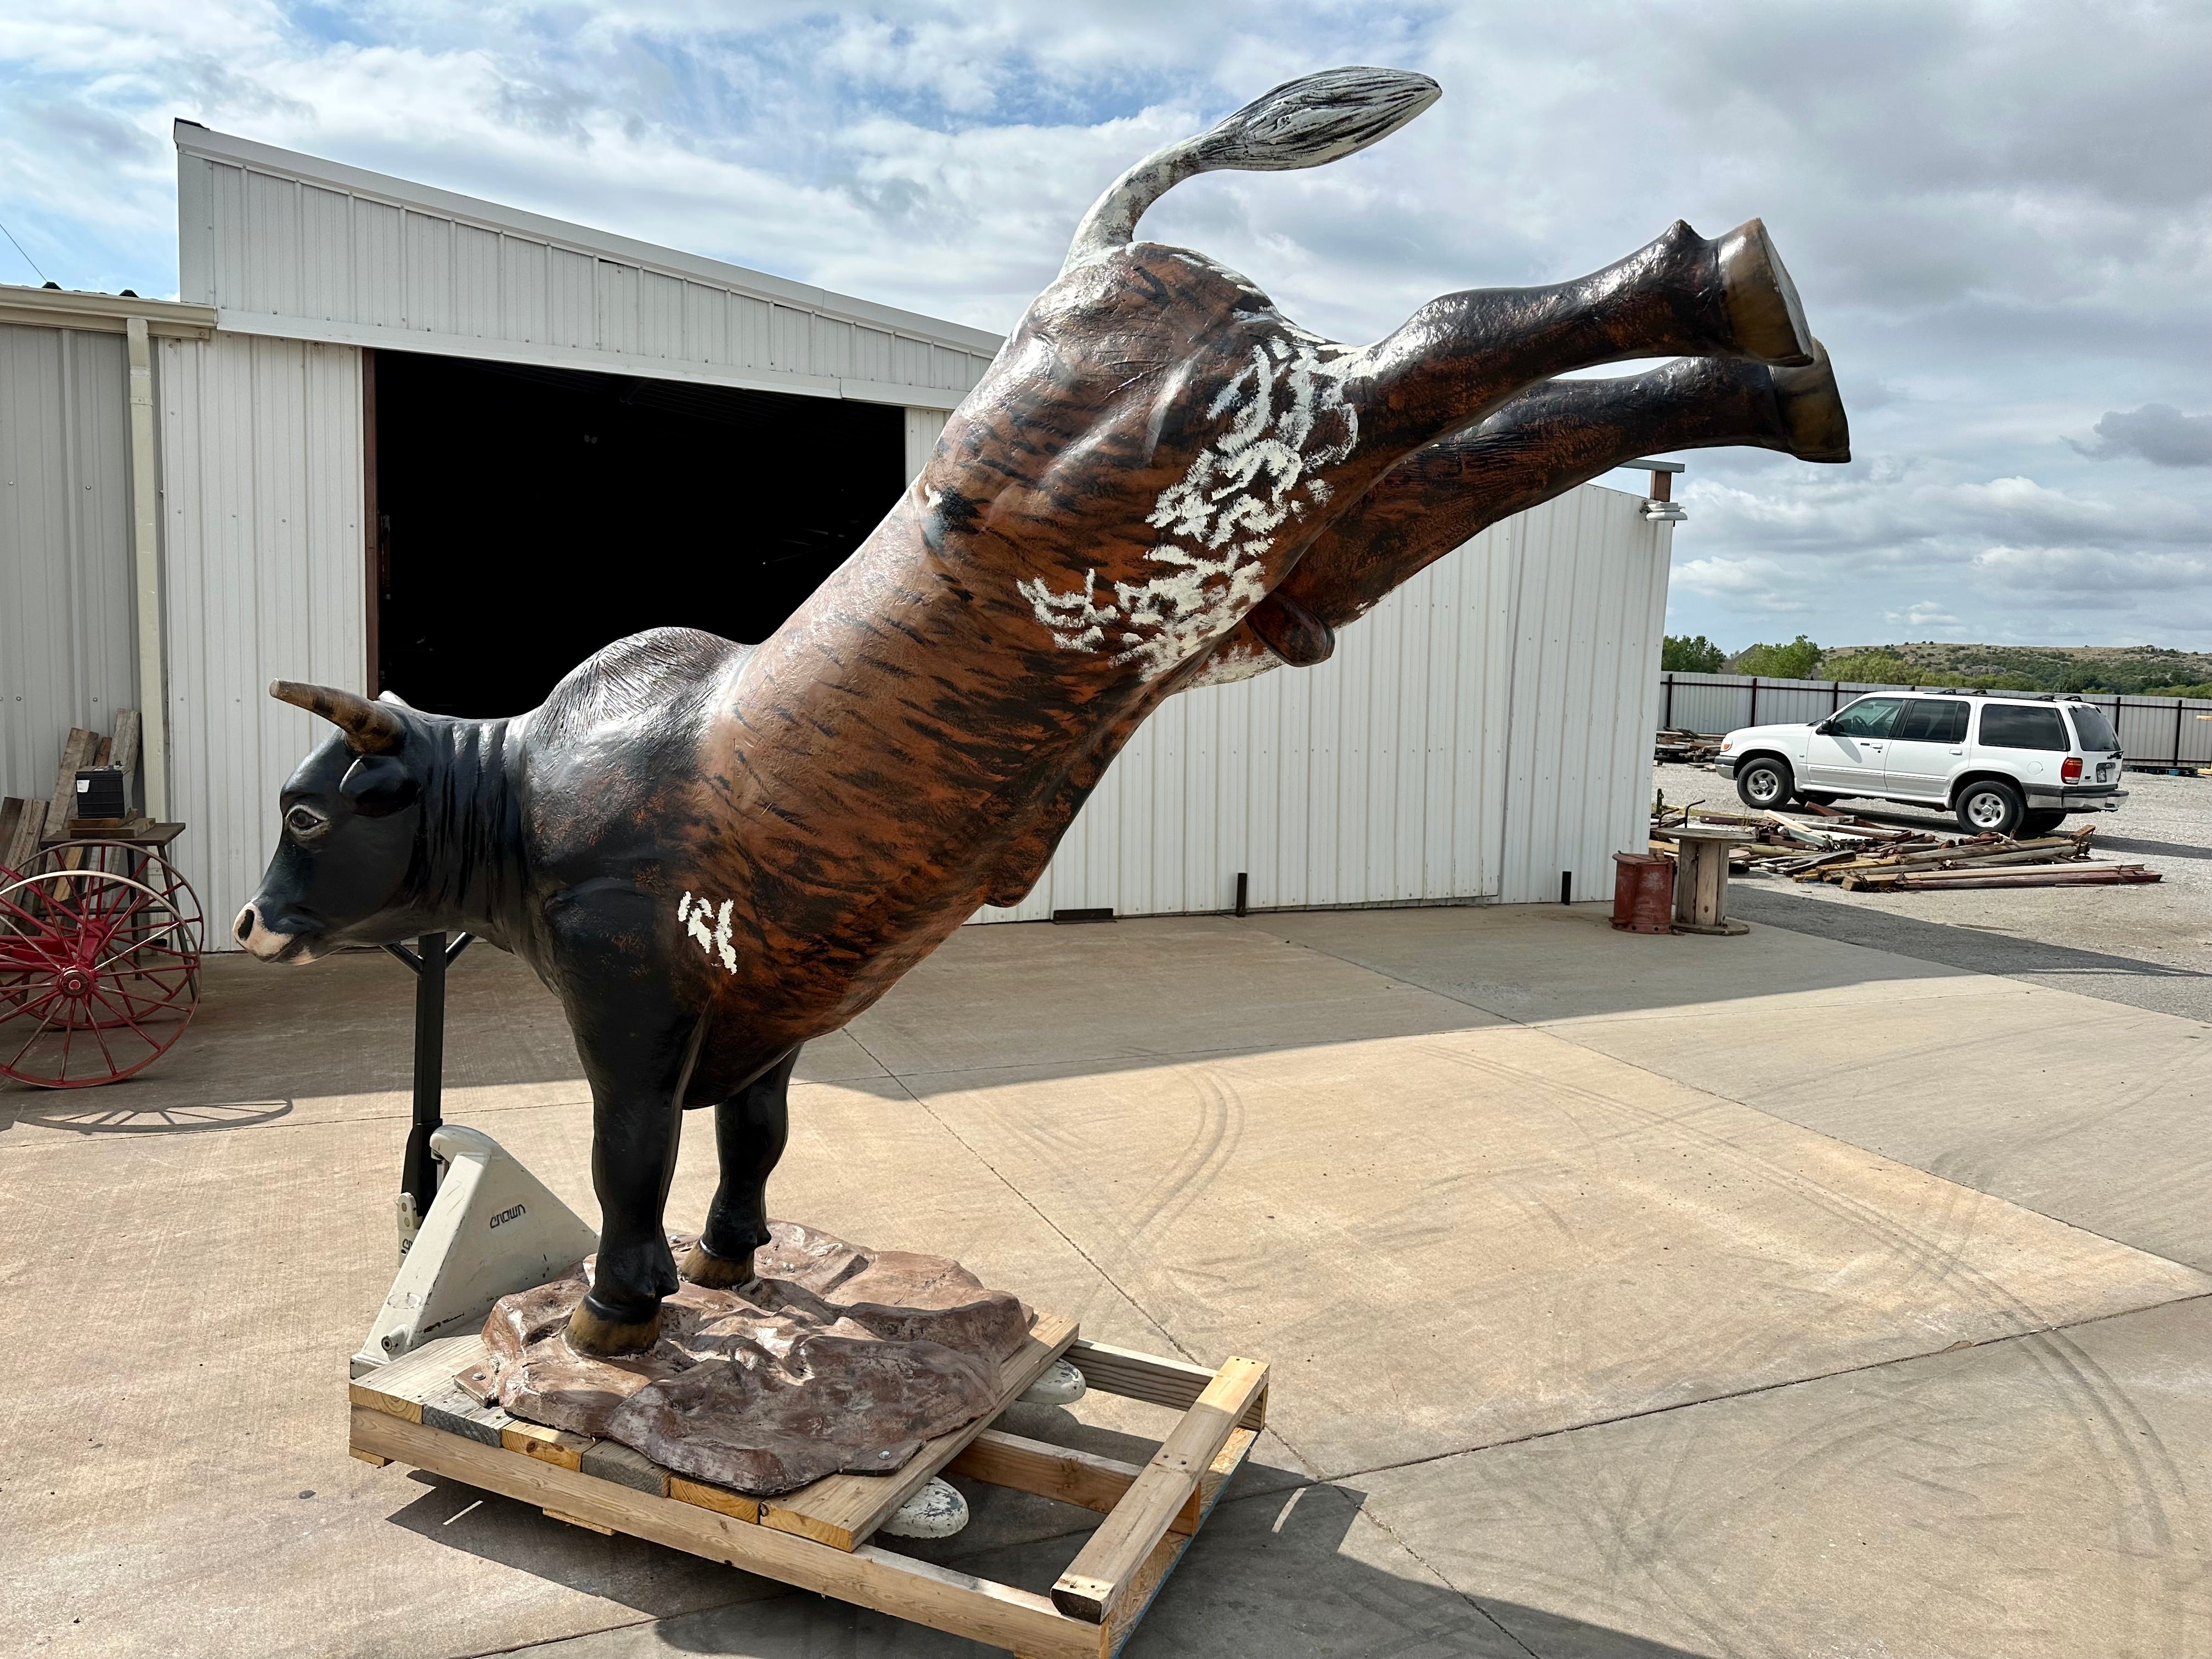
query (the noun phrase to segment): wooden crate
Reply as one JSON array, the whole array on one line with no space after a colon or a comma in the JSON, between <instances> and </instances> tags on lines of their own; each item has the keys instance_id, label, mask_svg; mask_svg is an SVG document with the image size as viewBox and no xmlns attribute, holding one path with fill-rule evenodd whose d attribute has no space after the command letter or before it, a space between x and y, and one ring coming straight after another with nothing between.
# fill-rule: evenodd
<instances>
[{"instance_id":1,"label":"wooden crate","mask_svg":"<svg viewBox=\"0 0 2212 1659\"><path fill-rule=\"evenodd\" d=\"M645 1539L1037 1659L1109 1659L1127 1640L1249 1451L1264 1419L1267 1367L1233 1358L1217 1370L1081 1340L1074 1322L1039 1315L1024 1348L1000 1367L999 1408L924 1447L903 1468L890 1475L834 1475L781 1497L761 1499L674 1474L629 1448L525 1422L480 1401L456 1380L483 1367L486 1352L479 1336L442 1339L353 1381L349 1451L374 1465L398 1462L524 1501L569 1524ZM997 1583L873 1546L868 1538L928 1477L943 1471L1088 1507L1106 1516L1048 1595ZM1139 1467L998 1431L990 1424L1063 1354L1081 1368L1091 1389L1167 1406L1183 1413L1150 1462Z\"/></svg>"}]
</instances>

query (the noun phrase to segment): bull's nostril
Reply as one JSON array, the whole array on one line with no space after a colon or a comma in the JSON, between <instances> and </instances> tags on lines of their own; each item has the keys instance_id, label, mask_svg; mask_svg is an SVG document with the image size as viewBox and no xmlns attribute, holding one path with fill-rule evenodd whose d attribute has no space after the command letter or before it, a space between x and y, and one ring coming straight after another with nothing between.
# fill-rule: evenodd
<instances>
[{"instance_id":1,"label":"bull's nostril","mask_svg":"<svg viewBox=\"0 0 2212 1659\"><path fill-rule=\"evenodd\" d=\"M256 917L253 907L250 905L241 910L235 922L234 930L235 938L242 944L249 939L255 925Z\"/></svg>"}]
</instances>

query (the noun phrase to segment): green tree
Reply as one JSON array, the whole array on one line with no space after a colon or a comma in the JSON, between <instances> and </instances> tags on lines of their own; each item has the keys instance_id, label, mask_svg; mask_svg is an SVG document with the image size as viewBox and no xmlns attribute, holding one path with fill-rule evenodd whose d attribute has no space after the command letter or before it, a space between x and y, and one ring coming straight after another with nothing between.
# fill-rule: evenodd
<instances>
[{"instance_id":1,"label":"green tree","mask_svg":"<svg viewBox=\"0 0 2212 1659\"><path fill-rule=\"evenodd\" d=\"M1722 671L1725 659L1723 652L1703 635L1663 636L1661 667L1665 672L1716 674Z\"/></svg>"},{"instance_id":2,"label":"green tree","mask_svg":"<svg viewBox=\"0 0 2212 1659\"><path fill-rule=\"evenodd\" d=\"M1916 685L1930 683L1950 684L1957 676L1912 664L1893 652L1876 650L1824 655L1818 670L1822 678L1841 681L1897 685Z\"/></svg>"},{"instance_id":3,"label":"green tree","mask_svg":"<svg viewBox=\"0 0 2212 1659\"><path fill-rule=\"evenodd\" d=\"M1811 678L1820 668L1821 648L1802 633L1791 643L1774 645L1762 643L1751 646L1736 659L1734 671L1741 674L1783 678Z\"/></svg>"},{"instance_id":4,"label":"green tree","mask_svg":"<svg viewBox=\"0 0 2212 1659\"><path fill-rule=\"evenodd\" d=\"M2149 687L2143 695L2187 699L2212 700L2212 684L2178 684Z\"/></svg>"}]
</instances>

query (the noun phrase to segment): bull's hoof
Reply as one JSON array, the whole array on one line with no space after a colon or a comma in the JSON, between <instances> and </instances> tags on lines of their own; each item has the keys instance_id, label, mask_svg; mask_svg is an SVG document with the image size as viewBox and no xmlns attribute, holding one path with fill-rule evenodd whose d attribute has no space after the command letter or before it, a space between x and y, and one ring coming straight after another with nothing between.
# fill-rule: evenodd
<instances>
[{"instance_id":1,"label":"bull's hoof","mask_svg":"<svg viewBox=\"0 0 2212 1659\"><path fill-rule=\"evenodd\" d=\"M702 1243L694 1243L679 1270L682 1279L707 1288L727 1290L738 1289L756 1279L750 1251L742 1259L725 1258L708 1250Z\"/></svg>"},{"instance_id":2,"label":"bull's hoof","mask_svg":"<svg viewBox=\"0 0 2212 1659\"><path fill-rule=\"evenodd\" d=\"M654 1346L660 1335L661 1315L657 1304L649 1318L643 1321L623 1321L606 1315L592 1307L592 1297L588 1295L573 1310L566 1332L568 1344L576 1352L599 1358L612 1358L644 1352Z\"/></svg>"},{"instance_id":3,"label":"bull's hoof","mask_svg":"<svg viewBox=\"0 0 2212 1659\"><path fill-rule=\"evenodd\" d=\"M1804 367L1772 369L1771 375L1791 454L1811 462L1840 463L1850 460L1847 416L1824 347L1814 341L1814 362Z\"/></svg>"},{"instance_id":4,"label":"bull's hoof","mask_svg":"<svg viewBox=\"0 0 2212 1659\"><path fill-rule=\"evenodd\" d=\"M1801 367L1814 363L1815 348L1796 291L1760 220L1753 219L1720 240L1717 256L1723 288L1723 302L1735 350L1773 366Z\"/></svg>"}]
</instances>

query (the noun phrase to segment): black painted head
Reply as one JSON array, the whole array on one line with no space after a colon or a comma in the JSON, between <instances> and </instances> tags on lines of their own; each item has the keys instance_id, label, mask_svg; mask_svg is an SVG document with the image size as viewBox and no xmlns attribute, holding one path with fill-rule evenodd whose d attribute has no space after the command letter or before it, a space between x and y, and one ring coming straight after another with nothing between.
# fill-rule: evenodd
<instances>
[{"instance_id":1,"label":"black painted head","mask_svg":"<svg viewBox=\"0 0 2212 1659\"><path fill-rule=\"evenodd\" d=\"M240 944L264 961L307 963L344 943L380 943L416 932L405 897L419 836L428 750L403 706L321 687L278 680L270 685L271 696L328 719L338 728L308 756L283 788L281 840L258 892L238 916L234 931Z\"/></svg>"}]
</instances>

